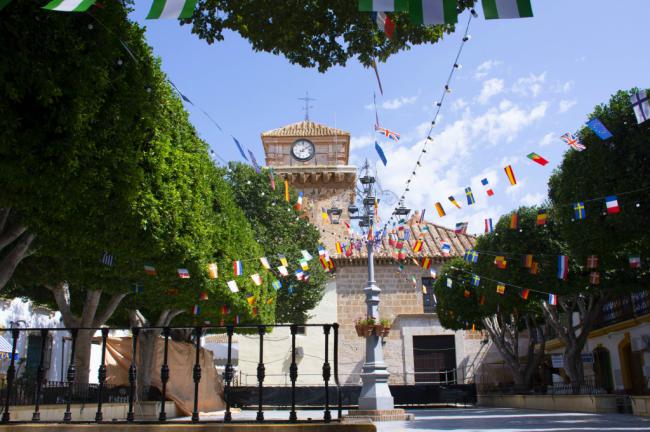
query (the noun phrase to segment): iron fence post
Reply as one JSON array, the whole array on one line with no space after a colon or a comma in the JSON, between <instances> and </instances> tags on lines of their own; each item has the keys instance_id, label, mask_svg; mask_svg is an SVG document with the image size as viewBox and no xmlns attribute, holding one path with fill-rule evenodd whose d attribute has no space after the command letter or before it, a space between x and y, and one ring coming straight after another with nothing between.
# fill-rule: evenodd
<instances>
[{"instance_id":1,"label":"iron fence post","mask_svg":"<svg viewBox=\"0 0 650 432\"><path fill-rule=\"evenodd\" d=\"M338 323L334 323L332 326L334 330L334 344L333 351L334 373L334 377L335 383L337 387L337 419L341 421L342 415L342 406L341 391L338 373L338 333L339 327Z\"/></svg>"},{"instance_id":2,"label":"iron fence post","mask_svg":"<svg viewBox=\"0 0 650 432\"><path fill-rule=\"evenodd\" d=\"M192 422L198 422L199 420L198 404L199 400L199 383L201 379L201 367L199 363L200 359L201 335L201 327L196 326L195 329L195 362L193 370L194 392L194 404L192 416Z\"/></svg>"},{"instance_id":3,"label":"iron fence post","mask_svg":"<svg viewBox=\"0 0 650 432\"><path fill-rule=\"evenodd\" d=\"M42 329L40 333L41 335L41 348L40 352L39 365L37 371L36 381L35 400L35 406L34 411L32 417L32 421L36 422L40 421L40 400L42 387L44 380L45 376L44 365L44 357L48 333L48 329Z\"/></svg>"},{"instance_id":4,"label":"iron fence post","mask_svg":"<svg viewBox=\"0 0 650 432\"><path fill-rule=\"evenodd\" d=\"M102 405L103 403L102 399L103 395L103 392L107 376L107 371L105 363L105 359L107 338L109 333L109 329L105 327L101 329L102 339L102 344L100 365L98 369L98 380L99 384L98 389L98 405L95 420L97 422L103 421Z\"/></svg>"},{"instance_id":5,"label":"iron fence post","mask_svg":"<svg viewBox=\"0 0 650 432\"><path fill-rule=\"evenodd\" d=\"M227 332L227 339L228 343L227 350L227 363L225 369L225 379L226 383L225 390L225 396L226 410L224 416L224 422L231 422L232 418L230 400L230 395L231 385L233 378L233 369L231 357L232 343L232 338L234 329L232 325L228 325L226 328Z\"/></svg>"},{"instance_id":6,"label":"iron fence post","mask_svg":"<svg viewBox=\"0 0 650 432\"><path fill-rule=\"evenodd\" d=\"M324 363L322 369L322 373L324 382L325 392L325 403L324 422L331 422L331 415L329 407L329 381L331 374L331 370L329 362L329 337L331 325L327 324L322 327L323 328L325 340L324 355Z\"/></svg>"},{"instance_id":7,"label":"iron fence post","mask_svg":"<svg viewBox=\"0 0 650 432\"><path fill-rule=\"evenodd\" d=\"M137 374L136 360L137 352L137 341L140 329L138 327L134 327L131 329L132 335L132 358L128 373L129 387L128 405L127 422L134 422L134 414L133 407L134 403L136 386Z\"/></svg>"},{"instance_id":8,"label":"iron fence post","mask_svg":"<svg viewBox=\"0 0 650 432\"><path fill-rule=\"evenodd\" d=\"M68 385L66 399L66 410L64 414L63 422L68 423L71 421L71 405L73 393L73 383L75 379L76 375L75 359L76 349L76 344L78 333L78 329L76 328L71 329L72 343L71 349L70 360L67 372L67 379Z\"/></svg>"},{"instance_id":9,"label":"iron fence post","mask_svg":"<svg viewBox=\"0 0 650 432\"><path fill-rule=\"evenodd\" d=\"M295 408L296 396L296 382L298 375L298 370L296 362L296 341L297 325L293 323L290 327L291 335L291 362L290 369L291 391L291 410L289 420L294 423L297 419L297 416Z\"/></svg>"},{"instance_id":10,"label":"iron fence post","mask_svg":"<svg viewBox=\"0 0 650 432\"><path fill-rule=\"evenodd\" d=\"M160 371L162 387L161 392L161 407L159 417L159 421L163 422L166 421L165 402L166 404L166 386L169 379L168 354L168 344L170 333L170 327L164 327L162 331L164 338L163 363L161 367L161 373Z\"/></svg>"},{"instance_id":11,"label":"iron fence post","mask_svg":"<svg viewBox=\"0 0 650 432\"><path fill-rule=\"evenodd\" d=\"M258 325L258 333L260 338L259 361L257 369L258 389L258 412L256 417L256 421L260 422L264 422L264 416L262 408L263 404L263 383L265 375L265 367L263 361L263 345L265 329L265 325Z\"/></svg>"},{"instance_id":12,"label":"iron fence post","mask_svg":"<svg viewBox=\"0 0 650 432\"><path fill-rule=\"evenodd\" d=\"M2 422L5 423L10 421L10 414L9 409L10 401L15 375L15 359L17 346L17 342L19 337L19 329L13 328L11 334L12 332L12 351L11 355L10 364L7 371L7 385L5 397L5 408L2 417Z\"/></svg>"}]
</instances>

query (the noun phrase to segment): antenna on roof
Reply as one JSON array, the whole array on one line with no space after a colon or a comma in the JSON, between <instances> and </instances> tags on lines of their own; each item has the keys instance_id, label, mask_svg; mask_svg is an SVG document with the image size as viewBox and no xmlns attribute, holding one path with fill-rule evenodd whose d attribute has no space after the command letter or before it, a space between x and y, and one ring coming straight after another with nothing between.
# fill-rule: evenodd
<instances>
[{"instance_id":1,"label":"antenna on roof","mask_svg":"<svg viewBox=\"0 0 650 432\"><path fill-rule=\"evenodd\" d=\"M310 101L314 101L317 99L311 98L310 98L307 90L306 95L306 96L302 98L298 98L298 100L301 100L305 102L305 106L303 109L305 112L305 121L309 121L309 109L314 107L310 105Z\"/></svg>"}]
</instances>

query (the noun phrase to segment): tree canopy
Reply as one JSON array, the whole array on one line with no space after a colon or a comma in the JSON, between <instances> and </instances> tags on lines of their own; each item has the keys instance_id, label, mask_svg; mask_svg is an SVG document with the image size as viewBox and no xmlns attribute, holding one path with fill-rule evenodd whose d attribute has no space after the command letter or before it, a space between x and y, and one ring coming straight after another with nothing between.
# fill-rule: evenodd
<instances>
[{"instance_id":1,"label":"tree canopy","mask_svg":"<svg viewBox=\"0 0 650 432\"><path fill-rule=\"evenodd\" d=\"M389 39L378 29L370 14L358 11L358 2L353 0L290 0L279 2L272 0L199 0L196 11L190 21L193 33L210 43L223 40L227 30L235 32L250 42L254 50L283 55L292 63L305 67L316 67L322 72L336 65L344 66L348 60L357 57L363 65L369 66L375 58L384 61L391 55L415 45L438 42L445 33L452 33L456 28L450 25L426 26L412 24L408 13L390 13L395 25L394 37ZM473 6L475 0L460 0L458 8L462 11Z\"/></svg>"}]
</instances>

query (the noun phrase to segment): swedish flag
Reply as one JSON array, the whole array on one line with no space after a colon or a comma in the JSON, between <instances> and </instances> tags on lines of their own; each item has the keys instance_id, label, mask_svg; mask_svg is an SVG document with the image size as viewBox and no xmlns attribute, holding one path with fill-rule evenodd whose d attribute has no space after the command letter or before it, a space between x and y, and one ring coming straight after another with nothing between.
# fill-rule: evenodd
<instances>
[{"instance_id":1,"label":"swedish flag","mask_svg":"<svg viewBox=\"0 0 650 432\"><path fill-rule=\"evenodd\" d=\"M586 217L586 213L585 209L584 202L576 202L573 207L575 216L573 217L577 220L585 219Z\"/></svg>"},{"instance_id":2,"label":"swedish flag","mask_svg":"<svg viewBox=\"0 0 650 432\"><path fill-rule=\"evenodd\" d=\"M465 188L465 189L468 205L471 205L475 203L475 200L472 191L470 187Z\"/></svg>"}]
</instances>

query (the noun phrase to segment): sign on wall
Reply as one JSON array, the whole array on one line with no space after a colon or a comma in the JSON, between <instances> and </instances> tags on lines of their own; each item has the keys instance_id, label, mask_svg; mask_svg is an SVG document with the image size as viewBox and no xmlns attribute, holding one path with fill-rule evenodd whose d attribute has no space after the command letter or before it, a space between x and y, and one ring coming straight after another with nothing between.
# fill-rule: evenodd
<instances>
[{"instance_id":1,"label":"sign on wall","mask_svg":"<svg viewBox=\"0 0 650 432\"><path fill-rule=\"evenodd\" d=\"M563 354L553 354L551 355L552 367L555 368L562 368L564 367Z\"/></svg>"}]
</instances>

